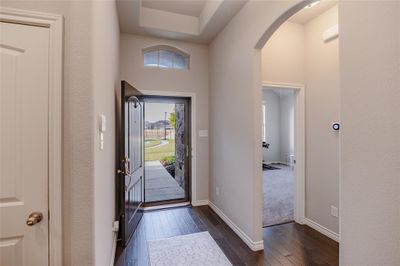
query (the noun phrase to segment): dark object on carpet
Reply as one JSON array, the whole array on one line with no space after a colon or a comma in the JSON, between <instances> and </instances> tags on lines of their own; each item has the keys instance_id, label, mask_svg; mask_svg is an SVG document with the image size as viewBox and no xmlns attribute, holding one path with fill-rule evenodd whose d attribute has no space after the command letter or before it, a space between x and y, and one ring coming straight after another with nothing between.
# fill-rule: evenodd
<instances>
[{"instance_id":1,"label":"dark object on carpet","mask_svg":"<svg viewBox=\"0 0 400 266\"><path fill-rule=\"evenodd\" d=\"M279 170L280 168L270 165L272 164L267 164L263 163L263 170Z\"/></svg>"},{"instance_id":2,"label":"dark object on carpet","mask_svg":"<svg viewBox=\"0 0 400 266\"><path fill-rule=\"evenodd\" d=\"M268 149L269 149L270 144L264 141L262 143L262 147Z\"/></svg>"}]
</instances>

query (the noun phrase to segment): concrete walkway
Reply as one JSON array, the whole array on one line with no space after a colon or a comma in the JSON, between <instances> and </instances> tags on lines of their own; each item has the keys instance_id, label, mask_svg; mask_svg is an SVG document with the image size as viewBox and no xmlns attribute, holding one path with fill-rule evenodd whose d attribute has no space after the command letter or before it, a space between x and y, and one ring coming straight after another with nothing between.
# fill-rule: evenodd
<instances>
[{"instance_id":1,"label":"concrete walkway","mask_svg":"<svg viewBox=\"0 0 400 266\"><path fill-rule=\"evenodd\" d=\"M181 188L175 180L161 164L159 161L149 161L145 163L145 198L146 202L150 202L166 200L177 199L181 199L185 197L185 192L183 188Z\"/></svg>"},{"instance_id":2,"label":"concrete walkway","mask_svg":"<svg viewBox=\"0 0 400 266\"><path fill-rule=\"evenodd\" d=\"M164 146L170 143L169 142L168 140L162 140L160 144L150 147L145 148L148 149L150 149L159 147Z\"/></svg>"}]
</instances>

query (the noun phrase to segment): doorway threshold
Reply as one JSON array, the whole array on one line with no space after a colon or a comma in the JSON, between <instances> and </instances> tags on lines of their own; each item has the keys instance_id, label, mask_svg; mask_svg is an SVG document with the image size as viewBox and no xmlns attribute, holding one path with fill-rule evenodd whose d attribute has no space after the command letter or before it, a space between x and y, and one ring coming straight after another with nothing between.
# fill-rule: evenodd
<instances>
[{"instance_id":1,"label":"doorway threshold","mask_svg":"<svg viewBox=\"0 0 400 266\"><path fill-rule=\"evenodd\" d=\"M181 202L177 203L165 204L151 206L143 207L143 210L146 211L155 210L159 210L163 209L179 207L188 206L190 205L190 202L188 201L186 202Z\"/></svg>"}]
</instances>

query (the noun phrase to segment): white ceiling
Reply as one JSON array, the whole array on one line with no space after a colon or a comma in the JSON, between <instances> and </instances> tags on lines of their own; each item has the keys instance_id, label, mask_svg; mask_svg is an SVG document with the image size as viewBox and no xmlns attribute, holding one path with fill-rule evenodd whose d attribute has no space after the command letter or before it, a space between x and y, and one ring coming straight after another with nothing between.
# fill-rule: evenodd
<instances>
[{"instance_id":1,"label":"white ceiling","mask_svg":"<svg viewBox=\"0 0 400 266\"><path fill-rule=\"evenodd\" d=\"M117 0L117 6L119 18L120 29L122 33L138 34L170 39L187 41L206 44L210 43L213 39L226 25L236 14L248 0L151 0Z\"/></svg>"},{"instance_id":2,"label":"white ceiling","mask_svg":"<svg viewBox=\"0 0 400 266\"><path fill-rule=\"evenodd\" d=\"M199 17L206 3L206 0L142 0L142 6L144 7L151 8L164 11L190 16Z\"/></svg>"},{"instance_id":3,"label":"white ceiling","mask_svg":"<svg viewBox=\"0 0 400 266\"><path fill-rule=\"evenodd\" d=\"M322 0L316 5L310 8L305 8L298 12L289 19L288 21L294 23L301 24L305 24L309 21L318 16L332 7L337 4L337 0Z\"/></svg>"},{"instance_id":4,"label":"white ceiling","mask_svg":"<svg viewBox=\"0 0 400 266\"><path fill-rule=\"evenodd\" d=\"M163 38L187 41L206 44L210 43L213 39L226 25L248 0L148 0L117 0L120 28L122 33L127 33L145 35ZM293 23L304 24L327 10L337 4L337 0L323 0L311 8L305 8L294 15L288 20Z\"/></svg>"}]
</instances>

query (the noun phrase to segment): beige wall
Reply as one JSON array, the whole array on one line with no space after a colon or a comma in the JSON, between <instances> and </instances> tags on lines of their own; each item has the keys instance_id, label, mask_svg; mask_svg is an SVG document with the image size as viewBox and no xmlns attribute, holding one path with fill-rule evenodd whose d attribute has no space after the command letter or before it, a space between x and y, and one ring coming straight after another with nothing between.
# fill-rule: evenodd
<instances>
[{"instance_id":1,"label":"beige wall","mask_svg":"<svg viewBox=\"0 0 400 266\"><path fill-rule=\"evenodd\" d=\"M337 5L306 24L305 25L305 54L306 118L306 217L339 234L339 218L330 215L331 205L339 208L339 132L332 131L331 124L339 121L340 103L339 94L340 90L339 85L339 49L338 51L339 40L335 39L325 43L322 39L323 32L338 23L338 18Z\"/></svg>"},{"instance_id":2,"label":"beige wall","mask_svg":"<svg viewBox=\"0 0 400 266\"><path fill-rule=\"evenodd\" d=\"M290 155L294 153L294 103L295 105L294 91L282 88L281 89L263 86L262 95L262 103L265 104L266 112L265 116L266 142L270 144L268 149L263 148L263 160L267 163L272 163L276 162L281 163L290 163Z\"/></svg>"},{"instance_id":3,"label":"beige wall","mask_svg":"<svg viewBox=\"0 0 400 266\"><path fill-rule=\"evenodd\" d=\"M348 1L339 3L339 16L340 34L341 118L343 129L341 135L341 232L340 261L341 265L400 265L400 118L400 1L372 1L366 2Z\"/></svg>"},{"instance_id":4,"label":"beige wall","mask_svg":"<svg viewBox=\"0 0 400 266\"><path fill-rule=\"evenodd\" d=\"M268 149L263 148L263 159L266 163L275 162L281 162L281 139L280 121L281 117L280 106L280 97L277 93L270 89L263 89L262 94L262 100L265 105L265 113L266 137L266 142L270 144Z\"/></svg>"},{"instance_id":5,"label":"beige wall","mask_svg":"<svg viewBox=\"0 0 400 266\"><path fill-rule=\"evenodd\" d=\"M341 265L358 265L373 264L398 265L400 260L399 246L400 232L399 153L399 87L400 7L397 1L348 1L339 3L340 29L341 120L343 125L341 136L341 238L340 253ZM211 173L210 199L253 241L261 240L261 169L259 165L261 158L261 133L259 128L261 95L261 52L253 49L267 28L283 13L300 1L249 1L210 45L210 108L212 112L211 121ZM94 209L95 143L93 134L96 116L94 98L93 77L92 44L92 6L91 2L35 1L2 1L0 5L11 7L63 14L65 18L65 27L63 115L63 201L64 265L93 265L95 256L94 243ZM220 196L215 195L216 185L222 187ZM199 128L207 125L208 114L202 121ZM202 105L198 105L208 110L207 100L202 100ZM206 161L197 168L208 166ZM124 73L126 77L139 74ZM106 78L110 84L113 78ZM208 155L196 154L203 158Z\"/></svg>"},{"instance_id":6,"label":"beige wall","mask_svg":"<svg viewBox=\"0 0 400 266\"><path fill-rule=\"evenodd\" d=\"M282 94L280 98L280 117L281 115L280 124L280 133L281 131L280 146L281 150L280 155L280 162L290 163L290 155L294 155L294 122L295 95L295 91L286 91L286 93Z\"/></svg>"},{"instance_id":7,"label":"beige wall","mask_svg":"<svg viewBox=\"0 0 400 266\"><path fill-rule=\"evenodd\" d=\"M94 179L94 233L95 265L109 265L111 257L113 236L112 230L112 222L116 220L115 213L115 136L115 110L115 91L120 89L119 74L119 41L120 37L118 19L115 1L95 1L93 4L93 43L96 44L92 49L93 59L93 73L92 77L93 81L94 119L93 124L94 146L94 162L95 166ZM100 151L99 118L100 113L106 115L106 131L104 134L104 149Z\"/></svg>"},{"instance_id":8,"label":"beige wall","mask_svg":"<svg viewBox=\"0 0 400 266\"><path fill-rule=\"evenodd\" d=\"M339 208L339 134L331 130L331 123L339 121L339 71L338 38L326 43L322 39L323 32L338 23L337 5L304 24L296 24L289 22L284 23L272 36L262 50L262 74L264 82L275 83L285 83L304 84L306 96L306 161L306 217L319 224L339 234L339 219L330 215L331 205Z\"/></svg>"},{"instance_id":9,"label":"beige wall","mask_svg":"<svg viewBox=\"0 0 400 266\"><path fill-rule=\"evenodd\" d=\"M400 151L398 138L400 129L398 115L399 111L399 38L399 1L344 1L339 4L340 47L339 51L341 119L342 123L340 161L341 170L340 185L341 216L340 221L341 238L340 253L341 265L358 265L373 264L398 265L400 260L399 255L400 224L399 179ZM260 121L260 110L256 107L261 105L260 87L262 78L257 69L261 69L261 54L254 47L274 20L293 7L296 2L282 1L249 1L210 45L210 66L211 146L211 180L210 199L253 240L261 240L261 226L258 222L261 218L261 196L258 192L261 182L258 171L262 148L258 149L261 133L255 121ZM227 134L231 126L226 122L231 116L241 121L234 134ZM215 186L223 186L223 193L217 197L213 190ZM240 167L233 164L240 160Z\"/></svg>"},{"instance_id":10,"label":"beige wall","mask_svg":"<svg viewBox=\"0 0 400 266\"><path fill-rule=\"evenodd\" d=\"M262 204L261 181L262 171L260 164L262 160L261 131L260 123L261 119L261 51L254 48L269 26L281 15L300 1L249 1L245 5L213 41L210 46L210 125L210 200L234 223L246 234L252 243L257 246L262 239ZM220 193L216 196L216 187L220 188Z\"/></svg>"},{"instance_id":11,"label":"beige wall","mask_svg":"<svg viewBox=\"0 0 400 266\"><path fill-rule=\"evenodd\" d=\"M305 73L304 69L305 65L305 38L304 25L288 22L286 22L274 33L270 39L262 49L262 78L263 82L280 82L296 84L305 84Z\"/></svg>"},{"instance_id":12,"label":"beige wall","mask_svg":"<svg viewBox=\"0 0 400 266\"><path fill-rule=\"evenodd\" d=\"M197 130L208 130L209 124L208 85L208 47L204 45L193 44L185 42L172 41L168 40L127 34L121 34L120 62L120 78L127 81L140 90L187 92L196 93L196 126ZM151 46L162 44L171 45L190 54L190 70L183 70L144 68L143 61L142 49ZM197 132L193 132L196 138L197 150L195 155L196 159L196 200L208 200L209 174L209 162L208 137L199 137Z\"/></svg>"},{"instance_id":13,"label":"beige wall","mask_svg":"<svg viewBox=\"0 0 400 266\"><path fill-rule=\"evenodd\" d=\"M111 222L114 218L113 207L113 202L108 202L100 208L95 209L95 203L100 193L104 192L104 201L113 198L111 187L106 188L102 185L111 185L114 175L109 176L114 163L111 157L112 153L114 140L105 144L111 152L105 159L99 153L95 162L95 156L97 145L94 141L97 125L95 120L97 116L94 112L96 106L104 103L105 113L110 109L110 98L103 102L101 100L108 92L104 93L103 89L113 90L114 82L111 82L116 75L116 56L115 46L111 43L116 40L107 40L102 34L103 26L107 28L106 32L112 34L106 38L117 36L113 1L106 3L87 1L1 1L0 5L20 9L59 14L64 16L64 51L63 118L63 174L62 178L63 222L63 265L95 265L95 257L97 265L108 265L111 252ZM106 139L111 140L114 128L112 115L110 115ZM102 67L93 65L104 61L97 57L101 51L101 57L106 56L108 66ZM95 172L97 180L109 180L107 184L100 184L95 181ZM106 161L102 169L97 169L103 159L112 161ZM98 44L99 40L106 41L106 44ZM98 173L103 170L108 171L103 174ZM101 97L96 89L101 90ZM95 217L102 219L95 222ZM104 86L98 86L103 82Z\"/></svg>"}]
</instances>

